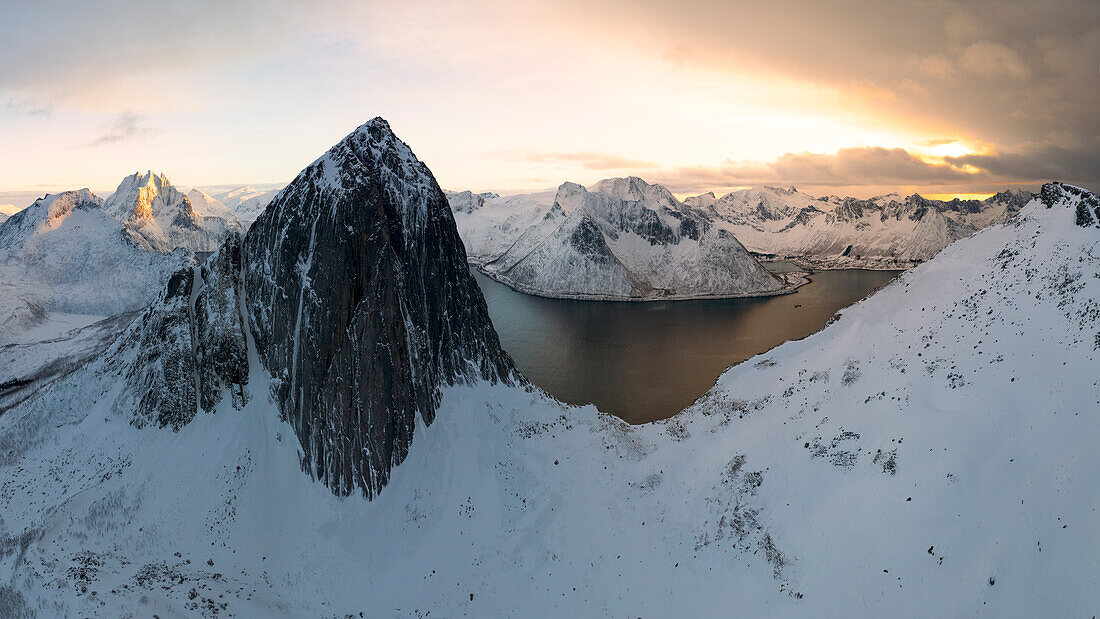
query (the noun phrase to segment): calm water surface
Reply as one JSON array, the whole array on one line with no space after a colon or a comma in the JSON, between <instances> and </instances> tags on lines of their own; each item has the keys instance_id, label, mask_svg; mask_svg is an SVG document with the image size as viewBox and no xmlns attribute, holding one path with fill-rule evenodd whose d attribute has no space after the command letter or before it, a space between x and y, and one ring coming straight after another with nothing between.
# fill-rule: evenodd
<instances>
[{"instance_id":1,"label":"calm water surface","mask_svg":"<svg viewBox=\"0 0 1100 619\"><path fill-rule=\"evenodd\" d=\"M548 299L519 293L473 270L485 296L489 312L505 350L511 354L523 375L557 399L574 404L594 404L602 411L612 413L631 423L644 423L674 415L712 387L716 378L729 366L766 351L788 340L804 337L820 329L840 309L854 303L898 275L898 271L843 270L817 272L794 294L765 298L660 302L609 302ZM785 266L780 264L769 266L777 271Z\"/></svg>"}]
</instances>

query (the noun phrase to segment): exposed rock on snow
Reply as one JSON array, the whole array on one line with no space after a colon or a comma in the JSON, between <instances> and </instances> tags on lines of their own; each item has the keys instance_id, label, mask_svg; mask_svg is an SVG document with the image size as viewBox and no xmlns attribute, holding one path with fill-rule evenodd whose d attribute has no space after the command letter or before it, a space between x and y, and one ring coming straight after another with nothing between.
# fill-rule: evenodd
<instances>
[{"instance_id":1,"label":"exposed rock on snow","mask_svg":"<svg viewBox=\"0 0 1100 619\"><path fill-rule=\"evenodd\" d=\"M1055 182L1044 185L1040 194L1040 199L1048 208L1061 207L1068 207L1074 209L1076 225L1086 228L1093 227L1100 227L1100 197L1093 193L1075 186Z\"/></svg>"},{"instance_id":2,"label":"exposed rock on snow","mask_svg":"<svg viewBox=\"0 0 1100 619\"><path fill-rule=\"evenodd\" d=\"M452 208L480 258L475 261L487 275L521 291L550 297L619 300L642 300L750 296L776 294L790 288L784 280L763 268L730 233L714 226L694 210L683 205L666 188L633 177L604 180L587 189L574 183L562 184L548 207L543 194L492 200L493 212L486 213L489 201L466 194L452 194ZM496 239L497 246L485 239Z\"/></svg>"},{"instance_id":3,"label":"exposed rock on snow","mask_svg":"<svg viewBox=\"0 0 1100 619\"><path fill-rule=\"evenodd\" d=\"M163 251L179 248L197 252L214 252L230 233L243 233L241 221L232 211L213 201L204 200L196 210L191 200L171 184L163 174L157 175L150 171L145 174L136 173L125 178L104 204L103 209L127 228L143 238L153 247Z\"/></svg>"},{"instance_id":4,"label":"exposed rock on snow","mask_svg":"<svg viewBox=\"0 0 1100 619\"><path fill-rule=\"evenodd\" d=\"M241 274L241 236L232 234L221 249L198 266L181 269L170 277L159 301L146 309L107 354L107 369L123 377L123 387L115 404L116 410L133 410L133 422L140 427L150 423L178 430L191 421L199 410L212 411L227 391L231 394L233 405L239 409L245 402L243 387L248 381L248 362L238 294Z\"/></svg>"}]
</instances>

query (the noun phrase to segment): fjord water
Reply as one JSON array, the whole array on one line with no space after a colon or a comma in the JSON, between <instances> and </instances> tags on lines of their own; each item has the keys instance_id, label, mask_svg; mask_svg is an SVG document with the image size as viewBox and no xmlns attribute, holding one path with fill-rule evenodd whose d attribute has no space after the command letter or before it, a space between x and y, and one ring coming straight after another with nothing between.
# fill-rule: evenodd
<instances>
[{"instance_id":1,"label":"fjord water","mask_svg":"<svg viewBox=\"0 0 1100 619\"><path fill-rule=\"evenodd\" d=\"M485 296L489 312L505 350L511 354L518 368L530 381L558 399L571 404L595 404L599 410L617 415L629 423L644 423L673 416L707 391L727 367L793 339L802 338L820 329L839 310L863 298L898 275L899 271L842 270L817 272L793 294L762 298L658 302L608 302L549 299L519 293L474 270L474 275Z\"/></svg>"}]
</instances>

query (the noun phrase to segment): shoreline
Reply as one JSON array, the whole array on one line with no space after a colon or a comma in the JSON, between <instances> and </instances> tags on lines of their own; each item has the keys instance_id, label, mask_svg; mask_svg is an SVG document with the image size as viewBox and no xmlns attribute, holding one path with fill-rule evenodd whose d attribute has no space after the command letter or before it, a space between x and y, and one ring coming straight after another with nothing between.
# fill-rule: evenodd
<instances>
[{"instance_id":1,"label":"shoreline","mask_svg":"<svg viewBox=\"0 0 1100 619\"><path fill-rule=\"evenodd\" d=\"M750 252L759 262L764 263L786 262L808 271L866 270L875 271L907 271L920 265L923 261L917 262L913 261L885 263L881 261L869 261L860 259L838 260L834 258L817 259L808 259L804 256L788 257L778 256L771 254L759 254Z\"/></svg>"},{"instance_id":2,"label":"shoreline","mask_svg":"<svg viewBox=\"0 0 1100 619\"><path fill-rule=\"evenodd\" d=\"M516 282L497 273L486 269L481 263L468 260L468 264L490 279L521 293L544 298L566 300L616 302L643 302L715 300L746 298L765 298L792 294L803 286L812 282L812 270L772 273L786 282L785 287L773 292L730 294L713 294L679 295L644 297L632 297L579 294L552 294L537 290Z\"/></svg>"}]
</instances>

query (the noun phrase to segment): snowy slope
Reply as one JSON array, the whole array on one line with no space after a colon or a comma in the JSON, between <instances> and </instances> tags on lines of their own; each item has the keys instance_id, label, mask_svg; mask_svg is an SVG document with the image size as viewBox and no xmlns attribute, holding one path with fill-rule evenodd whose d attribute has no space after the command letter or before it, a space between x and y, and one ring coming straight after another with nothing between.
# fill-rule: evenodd
<instances>
[{"instance_id":1,"label":"snowy slope","mask_svg":"<svg viewBox=\"0 0 1100 619\"><path fill-rule=\"evenodd\" d=\"M641 300L747 296L776 294L790 288L786 282L765 270L730 233L710 224L700 213L679 202L667 189L634 177L603 180L589 188L566 182L557 190L550 208L500 208L529 223L521 234L519 225L505 230L500 217L491 223L488 217L477 220L452 198L465 220L459 229L477 250L480 269L491 277L521 291L550 297L619 300ZM488 260L483 257L504 246L504 251ZM501 242L495 248L486 238ZM516 202L528 205L528 198ZM485 207L474 207L473 214Z\"/></svg>"},{"instance_id":2,"label":"snowy slope","mask_svg":"<svg viewBox=\"0 0 1100 619\"><path fill-rule=\"evenodd\" d=\"M103 207L106 212L147 241L151 246L167 251L178 248L201 252L215 251L229 234L243 232L241 220L230 210L213 201L205 202L196 210L191 200L169 182L164 174L149 173L135 173L123 179L114 193L106 199Z\"/></svg>"},{"instance_id":3,"label":"snowy slope","mask_svg":"<svg viewBox=\"0 0 1100 619\"><path fill-rule=\"evenodd\" d=\"M217 217L229 221L239 219L236 214L224 204L197 188L193 188L187 193L187 197L190 202L195 213L201 217Z\"/></svg>"},{"instance_id":4,"label":"snowy slope","mask_svg":"<svg viewBox=\"0 0 1100 619\"><path fill-rule=\"evenodd\" d=\"M854 307L821 332L730 369L692 408L666 422L632 427L588 408L569 408L527 388L478 384L447 389L431 428L420 426L407 458L377 499L338 498L302 473L294 429L279 419L251 339L247 404L237 411L228 397L177 432L137 427L109 404L118 388L102 367L60 382L0 418L0 614L34 610L50 615L199 614L231 613L249 616L502 616L853 616L1092 616L1100 604L1100 539L1095 534L1100 464L1093 442L1100 429L1096 318L1100 309L1100 199L1055 185L1011 225L997 225L959 242Z\"/></svg>"},{"instance_id":5,"label":"snowy slope","mask_svg":"<svg viewBox=\"0 0 1100 619\"><path fill-rule=\"evenodd\" d=\"M170 273L191 259L182 252L164 253L102 211L100 199L86 189L47 195L0 224L0 342L8 341L26 329L46 322L54 312L104 316L138 309L150 301Z\"/></svg>"},{"instance_id":6,"label":"snowy slope","mask_svg":"<svg viewBox=\"0 0 1100 619\"><path fill-rule=\"evenodd\" d=\"M246 224L251 224L264 210L281 189L272 189L264 190L246 185L226 191L214 193L213 197L232 211Z\"/></svg>"}]
</instances>

